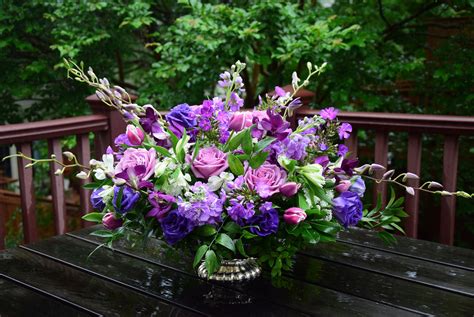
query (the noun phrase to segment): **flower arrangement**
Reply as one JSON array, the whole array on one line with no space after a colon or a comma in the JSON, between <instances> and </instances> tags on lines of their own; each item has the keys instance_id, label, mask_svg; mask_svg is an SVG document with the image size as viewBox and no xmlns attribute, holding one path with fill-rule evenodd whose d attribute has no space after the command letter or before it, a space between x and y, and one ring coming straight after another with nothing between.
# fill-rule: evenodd
<instances>
[{"instance_id":1,"label":"flower arrangement","mask_svg":"<svg viewBox=\"0 0 474 317\"><path fill-rule=\"evenodd\" d=\"M223 260L229 259L254 257L271 271L271 276L279 276L282 270L291 270L294 253L308 245L323 242L334 242L337 233L352 226L359 226L378 230L381 238L391 243L395 238L388 232L396 230L404 232L398 224L407 215L401 208L403 198L395 200L394 196L383 209L380 204L370 211L363 208L362 200L366 188L364 178L397 184L413 195L415 189L405 183L407 179L419 177L411 173L403 173L393 178L394 171L388 171L380 178L371 177L374 171L385 170L383 166L375 164L359 166L357 160L348 158L348 149L342 142L350 136L352 126L337 120L338 110L331 107L321 110L319 115L299 121L297 126L292 129L287 119L302 104L295 94L302 87L308 85L310 78L324 72L325 64L317 66L307 63L308 76L302 81L295 72L292 77L293 94L286 92L279 87L275 87L275 94L262 99L253 111L242 111L244 87L240 73L245 67L245 63L238 62L220 76L218 83L219 96L205 100L199 105L179 104L163 116L151 105L140 106L133 103L125 90L97 77L91 69L84 71L83 65L67 62L69 75L96 88L98 97L106 104L120 111L128 125L126 131L115 139L115 149L109 146L101 161L92 160L89 167L79 164L72 152L63 153L73 162L67 165L53 157L49 160L31 160L30 166L43 161L55 161L64 167L56 172L60 175L67 167L79 167L78 177L94 179L87 186L92 192L90 199L95 211L84 216L86 220L103 224L104 229L91 234L105 238L105 245L112 247L113 242L134 232L144 239L154 236L162 238L171 246L188 246L195 251L194 267L203 262L208 276L216 272ZM472 196L464 192L445 192L437 182L427 182L416 189L445 195Z\"/></svg>"}]
</instances>

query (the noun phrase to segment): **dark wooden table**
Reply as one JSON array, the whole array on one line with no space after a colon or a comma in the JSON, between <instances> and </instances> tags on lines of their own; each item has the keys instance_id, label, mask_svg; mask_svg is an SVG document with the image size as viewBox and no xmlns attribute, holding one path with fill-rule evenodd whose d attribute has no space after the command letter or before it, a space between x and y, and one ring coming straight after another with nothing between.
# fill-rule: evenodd
<instances>
[{"instance_id":1,"label":"dark wooden table","mask_svg":"<svg viewBox=\"0 0 474 317\"><path fill-rule=\"evenodd\" d=\"M192 261L185 254L163 247L162 241L152 240L148 248L133 248L123 243L117 246L115 251L101 248L88 259L88 254L99 244L99 240L87 234L94 228L90 228L78 232L56 237L0 253L0 316L81 316L85 315L130 316L188 316L192 315L243 316L286 316L309 315L332 316L406 316L417 315L474 316L474 251L399 237L398 247L388 247L367 231L357 230L341 234L337 244L322 244L297 256L294 272L286 274L278 283L278 287L265 277L244 285L212 283L197 277L191 266Z\"/></svg>"}]
</instances>

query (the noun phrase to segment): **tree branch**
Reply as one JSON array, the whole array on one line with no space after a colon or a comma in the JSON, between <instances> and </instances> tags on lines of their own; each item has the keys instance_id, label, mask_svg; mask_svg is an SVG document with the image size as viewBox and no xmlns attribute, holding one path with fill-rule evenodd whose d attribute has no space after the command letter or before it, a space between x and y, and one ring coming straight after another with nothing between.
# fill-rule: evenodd
<instances>
[{"instance_id":1,"label":"tree branch","mask_svg":"<svg viewBox=\"0 0 474 317\"><path fill-rule=\"evenodd\" d=\"M379 14L381 18L385 23L388 26L386 27L391 27L391 25L385 16L383 10L382 0L377 0L379 12Z\"/></svg>"}]
</instances>

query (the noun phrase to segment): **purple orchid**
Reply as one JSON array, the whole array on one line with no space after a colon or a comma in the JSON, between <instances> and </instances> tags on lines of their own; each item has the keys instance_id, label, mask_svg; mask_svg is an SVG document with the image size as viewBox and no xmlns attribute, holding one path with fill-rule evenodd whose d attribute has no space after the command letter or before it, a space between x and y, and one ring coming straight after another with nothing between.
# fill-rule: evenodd
<instances>
[{"instance_id":1,"label":"purple orchid","mask_svg":"<svg viewBox=\"0 0 474 317\"><path fill-rule=\"evenodd\" d=\"M257 117L254 117L253 122L256 126L252 131L252 136L256 138L261 139L266 134L274 137L280 141L286 139L291 132L290 123L283 119L281 115L272 111L273 110L268 109L266 113L267 113L267 117L261 119Z\"/></svg>"},{"instance_id":2,"label":"purple orchid","mask_svg":"<svg viewBox=\"0 0 474 317\"><path fill-rule=\"evenodd\" d=\"M176 202L176 199L172 196L160 192L154 191L148 195L148 200L153 207L146 215L148 217L154 217L159 220L166 216L167 213L171 210L172 204Z\"/></svg>"}]
</instances>

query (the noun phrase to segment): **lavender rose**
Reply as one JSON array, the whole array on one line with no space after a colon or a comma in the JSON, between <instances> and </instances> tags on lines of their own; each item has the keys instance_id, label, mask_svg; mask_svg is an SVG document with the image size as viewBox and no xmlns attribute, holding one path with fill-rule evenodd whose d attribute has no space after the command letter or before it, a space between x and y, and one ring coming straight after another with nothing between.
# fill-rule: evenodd
<instances>
[{"instance_id":1,"label":"lavender rose","mask_svg":"<svg viewBox=\"0 0 474 317\"><path fill-rule=\"evenodd\" d=\"M181 138L185 129L196 126L196 119L193 112L191 108L188 104L180 104L171 109L170 113L166 117L167 122L168 120L170 130L177 136Z\"/></svg>"},{"instance_id":2,"label":"lavender rose","mask_svg":"<svg viewBox=\"0 0 474 317\"><path fill-rule=\"evenodd\" d=\"M94 189L90 197L90 201L92 205L93 209L101 211L105 208L105 202L104 204L103 199L99 194L105 189L101 188L96 188L98 189Z\"/></svg>"},{"instance_id":3,"label":"lavender rose","mask_svg":"<svg viewBox=\"0 0 474 317\"><path fill-rule=\"evenodd\" d=\"M123 222L122 220L115 217L114 213L110 212L104 215L102 219L102 223L105 228L109 230L113 230L122 226Z\"/></svg>"},{"instance_id":4,"label":"lavender rose","mask_svg":"<svg viewBox=\"0 0 474 317\"><path fill-rule=\"evenodd\" d=\"M123 187L122 196L119 204L119 194L122 187L115 186L114 191L114 196L112 202L116 212L123 214L131 210L136 204L140 197L140 193L127 186Z\"/></svg>"},{"instance_id":5,"label":"lavender rose","mask_svg":"<svg viewBox=\"0 0 474 317\"><path fill-rule=\"evenodd\" d=\"M341 195L333 200L333 213L342 225L346 227L350 226L354 226L361 220L362 216L362 212L363 206L360 198L357 193L348 191L341 193Z\"/></svg>"},{"instance_id":6,"label":"lavender rose","mask_svg":"<svg viewBox=\"0 0 474 317\"><path fill-rule=\"evenodd\" d=\"M129 180L131 176L136 177L140 181L149 179L153 174L155 169L156 161L156 152L153 148L148 150L141 148L136 149L134 148L128 148L123 154L123 156L115 167L115 171L116 177L117 177Z\"/></svg>"},{"instance_id":7,"label":"lavender rose","mask_svg":"<svg viewBox=\"0 0 474 317\"><path fill-rule=\"evenodd\" d=\"M174 244L181 240L193 230L194 226L191 221L184 217L178 214L176 210L169 213L166 217L161 220L161 228L162 228L165 240L170 244Z\"/></svg>"},{"instance_id":8,"label":"lavender rose","mask_svg":"<svg viewBox=\"0 0 474 317\"><path fill-rule=\"evenodd\" d=\"M249 167L244 176L245 181L250 190L256 191L262 198L268 198L274 194L279 192L281 186L286 183L286 179L287 175L286 172L276 165L268 163L265 163L255 170Z\"/></svg>"},{"instance_id":9,"label":"lavender rose","mask_svg":"<svg viewBox=\"0 0 474 317\"><path fill-rule=\"evenodd\" d=\"M214 147L210 147L201 149L193 161L189 155L186 160L191 164L191 169L195 176L199 178L207 179L212 176L216 176L228 168L227 156L225 153Z\"/></svg>"},{"instance_id":10,"label":"lavender rose","mask_svg":"<svg viewBox=\"0 0 474 317\"><path fill-rule=\"evenodd\" d=\"M250 226L251 224L250 232L263 237L277 232L278 228L279 222L278 212L273 208L271 202L265 202L259 209L261 213L252 217L249 221Z\"/></svg>"}]
</instances>

